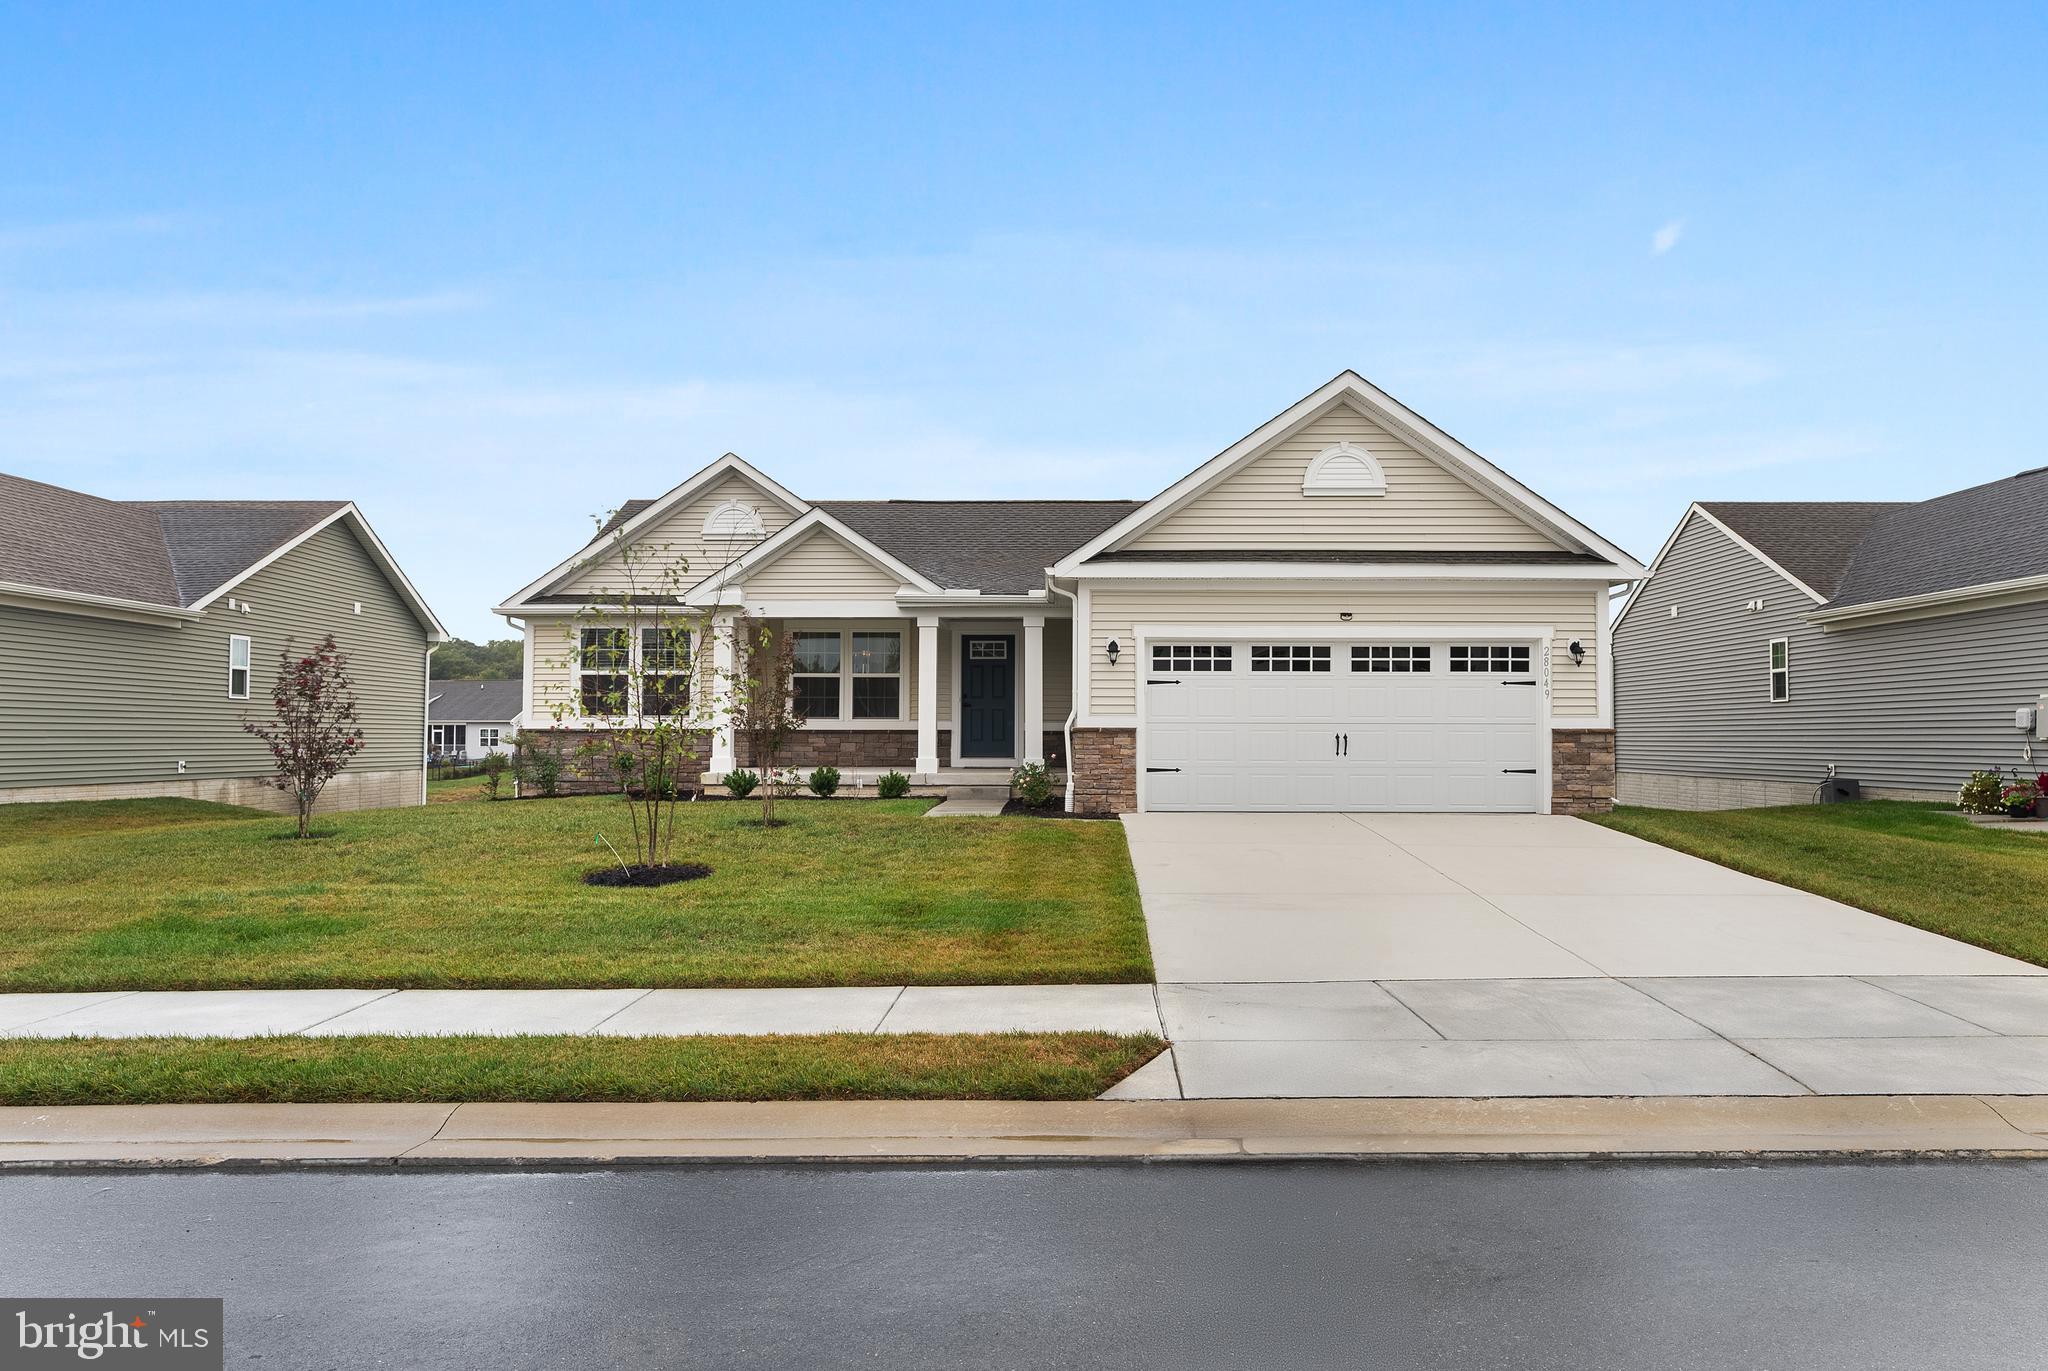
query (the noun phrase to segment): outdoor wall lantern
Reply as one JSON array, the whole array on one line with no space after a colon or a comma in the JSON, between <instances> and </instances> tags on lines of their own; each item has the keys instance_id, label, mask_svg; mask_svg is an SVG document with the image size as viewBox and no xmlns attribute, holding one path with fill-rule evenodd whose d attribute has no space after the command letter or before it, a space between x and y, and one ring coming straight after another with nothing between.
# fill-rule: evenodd
<instances>
[{"instance_id":1,"label":"outdoor wall lantern","mask_svg":"<svg viewBox=\"0 0 2048 1371\"><path fill-rule=\"evenodd\" d=\"M1585 648L1581 640L1573 639L1568 645L1568 651L1575 665L1582 665L1586 654Z\"/></svg>"},{"instance_id":2,"label":"outdoor wall lantern","mask_svg":"<svg viewBox=\"0 0 2048 1371\"><path fill-rule=\"evenodd\" d=\"M1112 638L1107 642L1105 649L1106 655L1111 665L1115 664L1120 654L1121 649L1118 639Z\"/></svg>"}]
</instances>

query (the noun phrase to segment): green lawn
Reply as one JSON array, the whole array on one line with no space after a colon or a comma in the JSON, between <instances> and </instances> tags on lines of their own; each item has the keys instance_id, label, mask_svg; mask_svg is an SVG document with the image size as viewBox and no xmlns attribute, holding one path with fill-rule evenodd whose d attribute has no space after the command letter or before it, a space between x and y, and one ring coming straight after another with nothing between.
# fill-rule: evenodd
<instances>
[{"instance_id":1,"label":"green lawn","mask_svg":"<svg viewBox=\"0 0 2048 1371\"><path fill-rule=\"evenodd\" d=\"M1728 866L2037 964L2048 965L2048 836L1974 826L1940 805L1870 801L1857 803L1712 812L1693 812L1624 807L1593 821Z\"/></svg>"},{"instance_id":2,"label":"green lawn","mask_svg":"<svg viewBox=\"0 0 2048 1371\"><path fill-rule=\"evenodd\" d=\"M360 1037L333 1038L0 1040L0 1105L529 1101L644 1101L878 1099L1082 1100L1095 1097L1164 1047L1155 1036L1067 1033L1043 1034L617 1038L561 1036L440 1038Z\"/></svg>"},{"instance_id":3,"label":"green lawn","mask_svg":"<svg viewBox=\"0 0 2048 1371\"><path fill-rule=\"evenodd\" d=\"M324 816L309 843L289 839L290 821L254 811L175 800L0 806L0 991L232 987L705 986L1117 982L1151 979L1148 947L1122 828L1113 823L921 818L932 800L785 802L786 827L760 829L757 803L702 802L682 808L674 857L714 867L708 879L656 889L611 890L583 885L581 873L610 860L594 843L598 831L627 846L625 805L613 798L445 804Z\"/></svg>"}]
</instances>

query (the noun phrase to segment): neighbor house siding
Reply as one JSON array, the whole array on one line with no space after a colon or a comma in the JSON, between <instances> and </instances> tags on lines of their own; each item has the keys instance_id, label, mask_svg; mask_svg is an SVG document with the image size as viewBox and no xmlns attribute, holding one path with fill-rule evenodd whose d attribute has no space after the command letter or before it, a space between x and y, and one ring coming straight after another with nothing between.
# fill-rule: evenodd
<instances>
[{"instance_id":1,"label":"neighbor house siding","mask_svg":"<svg viewBox=\"0 0 2048 1371\"><path fill-rule=\"evenodd\" d=\"M1347 405L1341 405L1270 448L1207 491L1186 503L1125 546L1148 550L1257 549L1554 550L1559 544ZM1301 490L1306 469L1320 452L1343 441L1369 450L1383 468L1388 488L1384 497L1307 497Z\"/></svg>"},{"instance_id":2,"label":"neighbor house siding","mask_svg":"<svg viewBox=\"0 0 2048 1371\"><path fill-rule=\"evenodd\" d=\"M1134 630L1138 624L1292 625L1334 631L1346 626L1339 616L1350 612L1353 624L1548 626L1554 633L1549 678L1551 714L1589 720L1598 717L1598 625L1605 608L1605 584L1582 582L1360 583L1356 586L1209 584L1184 587L1091 587L1088 645L1090 714L1094 718L1128 718L1136 715L1139 656ZM1583 664L1574 664L1567 649L1574 637L1587 649ZM1109 663L1105 644L1114 636L1124 650L1115 666Z\"/></svg>"},{"instance_id":3,"label":"neighbor house siding","mask_svg":"<svg viewBox=\"0 0 2048 1371\"><path fill-rule=\"evenodd\" d=\"M775 598L810 600L861 599L892 599L903 583L899 577L887 573L831 535L813 531L761 568L749 572L744 579L744 594L748 604Z\"/></svg>"},{"instance_id":4,"label":"neighbor house siding","mask_svg":"<svg viewBox=\"0 0 2048 1371\"><path fill-rule=\"evenodd\" d=\"M1691 787L1692 803L1706 806L1808 797L1830 764L1867 787L1947 793L1976 767L2024 765L2012 713L2048 691L2048 602L1891 624L1823 630L1805 621L1814 603L1713 525L1695 513L1615 629L1617 769L1623 778L1682 776L1777 783L1779 788L1728 786ZM1790 699L1769 700L1768 642L1776 636L1789 640ZM1680 789L1647 780L1636 783L1636 794L1681 803Z\"/></svg>"},{"instance_id":5,"label":"neighbor house siding","mask_svg":"<svg viewBox=\"0 0 2048 1371\"><path fill-rule=\"evenodd\" d=\"M586 550L589 561L549 588L554 594L585 590L623 590L636 583L641 590L652 591L662 588L657 582L661 567L675 567L676 579L684 590L757 544L757 538L708 540L703 537L703 523L710 513L730 499L749 505L761 518L766 535L771 536L794 518L780 503L766 496L745 478L735 473L726 475L707 490L633 537L634 545L649 555L629 569L620 559L615 537L608 535Z\"/></svg>"},{"instance_id":6,"label":"neighbor house siding","mask_svg":"<svg viewBox=\"0 0 2048 1371\"><path fill-rule=\"evenodd\" d=\"M323 530L237 587L232 596L251 610L229 610L223 597L198 621L171 627L0 606L0 787L193 785L202 782L264 776L271 767L266 746L241 730L244 719L266 720L280 650L307 650L329 631L349 657L366 743L344 774L409 772L416 781L424 760L426 631L350 529L338 524ZM251 638L250 700L228 699L229 636Z\"/></svg>"}]
</instances>

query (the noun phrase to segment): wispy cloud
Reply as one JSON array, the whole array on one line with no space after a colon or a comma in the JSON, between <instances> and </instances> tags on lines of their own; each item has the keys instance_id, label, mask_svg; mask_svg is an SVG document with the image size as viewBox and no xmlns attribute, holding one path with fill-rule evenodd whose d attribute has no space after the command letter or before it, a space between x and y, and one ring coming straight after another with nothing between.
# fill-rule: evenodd
<instances>
[{"instance_id":1,"label":"wispy cloud","mask_svg":"<svg viewBox=\"0 0 2048 1371\"><path fill-rule=\"evenodd\" d=\"M1685 228L1685 221L1681 219L1674 219L1665 223L1654 232L1651 239L1651 256L1662 256L1670 252L1682 238Z\"/></svg>"}]
</instances>

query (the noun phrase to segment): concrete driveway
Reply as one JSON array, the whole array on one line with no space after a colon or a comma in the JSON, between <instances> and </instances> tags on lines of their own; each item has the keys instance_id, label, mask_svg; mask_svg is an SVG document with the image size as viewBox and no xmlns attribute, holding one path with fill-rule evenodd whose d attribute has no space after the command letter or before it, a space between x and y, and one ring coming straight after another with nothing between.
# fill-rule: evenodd
<instances>
[{"instance_id":1,"label":"concrete driveway","mask_svg":"<svg viewBox=\"0 0 2048 1371\"><path fill-rule=\"evenodd\" d=\"M1161 1018L1174 1049L1118 1087L1127 1096L1745 1095L2048 1092L2048 971L1570 818L1545 816L1144 814L1125 817L1157 968Z\"/></svg>"}]
</instances>

